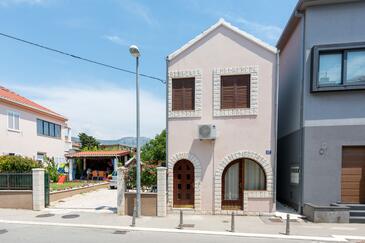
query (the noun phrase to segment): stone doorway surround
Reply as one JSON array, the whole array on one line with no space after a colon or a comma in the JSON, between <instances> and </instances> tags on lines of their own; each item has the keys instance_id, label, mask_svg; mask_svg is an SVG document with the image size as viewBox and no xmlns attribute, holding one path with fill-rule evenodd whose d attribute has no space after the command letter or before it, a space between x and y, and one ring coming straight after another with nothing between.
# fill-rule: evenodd
<instances>
[{"instance_id":1,"label":"stone doorway surround","mask_svg":"<svg viewBox=\"0 0 365 243\"><path fill-rule=\"evenodd\" d=\"M195 192L194 199L194 207L193 211L196 212L200 212L201 210L201 193L200 189L201 175L202 171L201 170L201 165L199 160L194 154L185 152L180 152L175 154L169 159L168 166L168 208L169 212L174 210L173 205L173 169L176 162L183 159L189 160L194 166L195 183L194 184L195 189L194 194Z\"/></svg>"}]
</instances>

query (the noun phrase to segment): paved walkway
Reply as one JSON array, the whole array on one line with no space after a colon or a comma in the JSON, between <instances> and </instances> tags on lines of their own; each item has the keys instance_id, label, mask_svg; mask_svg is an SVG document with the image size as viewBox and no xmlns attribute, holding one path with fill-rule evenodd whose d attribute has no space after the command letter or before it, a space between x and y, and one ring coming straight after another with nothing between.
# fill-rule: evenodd
<instances>
[{"instance_id":1,"label":"paved walkway","mask_svg":"<svg viewBox=\"0 0 365 243\"><path fill-rule=\"evenodd\" d=\"M241 236L267 237L272 239L281 238L286 239L284 234L285 230L285 221L267 217L249 216L235 216L235 233L230 233L231 223L231 217L220 215L184 215L184 224L187 224L184 230L178 230L177 227L179 223L179 215L176 214L165 217L141 217L136 220L136 227L131 228L132 218L129 216L118 216L115 212L117 190L101 189L100 190L74 196L52 204L51 207L39 212L27 210L22 210L0 209L0 224L16 224L49 225L66 227L97 228L120 230L147 231L158 232L202 234L232 235ZM295 235L296 239L302 239L320 241L344 241L345 238L349 239L353 236L359 240L365 240L365 224L316 224L297 219L297 222L292 222L290 228L291 235ZM278 215L283 215L291 210L279 206L279 211ZM294 218L298 218L295 212L291 212Z\"/></svg>"},{"instance_id":2,"label":"paved walkway","mask_svg":"<svg viewBox=\"0 0 365 243\"><path fill-rule=\"evenodd\" d=\"M184 223L191 225L183 230L176 229L179 222L179 215L169 215L166 217L141 217L136 220L136 227L130 227L132 220L131 216L119 216L115 214L106 213L102 214L87 212L77 212L73 210L63 209L65 210L50 208L43 211L38 212L27 210L20 210L0 209L0 224L27 224L34 225L72 227L103 229L142 231L157 232L200 234L223 235L231 235L247 237L281 238L285 239L285 222L272 222L266 217L244 216L236 216L235 221L236 225L234 234L230 232L230 216L206 215L184 215ZM359 240L365 240L365 224L314 224L305 221L291 224L291 235L292 239L303 239L319 241L343 241L354 236ZM345 237L337 235L345 235Z\"/></svg>"},{"instance_id":3,"label":"paved walkway","mask_svg":"<svg viewBox=\"0 0 365 243\"><path fill-rule=\"evenodd\" d=\"M70 212L72 211L85 212L110 213L115 213L117 205L117 190L112 190L107 188L103 188L98 190L80 194L51 203L49 208L51 209L66 210Z\"/></svg>"}]
</instances>

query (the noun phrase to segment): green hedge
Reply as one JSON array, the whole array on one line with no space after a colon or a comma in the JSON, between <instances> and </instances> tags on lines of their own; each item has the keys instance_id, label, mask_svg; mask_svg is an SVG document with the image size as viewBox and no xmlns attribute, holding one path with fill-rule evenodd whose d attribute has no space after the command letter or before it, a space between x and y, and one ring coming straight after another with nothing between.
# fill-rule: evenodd
<instances>
[{"instance_id":1,"label":"green hedge","mask_svg":"<svg viewBox=\"0 0 365 243\"><path fill-rule=\"evenodd\" d=\"M39 162L32 159L20 156L12 156L6 155L8 156L0 156L0 172L12 172L16 173L29 172L34 168L41 168L42 166Z\"/></svg>"}]
</instances>

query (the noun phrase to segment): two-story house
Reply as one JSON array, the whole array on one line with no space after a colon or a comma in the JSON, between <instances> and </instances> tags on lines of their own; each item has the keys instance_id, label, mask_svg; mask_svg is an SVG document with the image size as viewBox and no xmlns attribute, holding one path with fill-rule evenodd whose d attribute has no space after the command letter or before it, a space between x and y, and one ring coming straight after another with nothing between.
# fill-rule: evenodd
<instances>
[{"instance_id":1,"label":"two-story house","mask_svg":"<svg viewBox=\"0 0 365 243\"><path fill-rule=\"evenodd\" d=\"M279 118L278 145L278 199L290 204L301 211L304 205L308 203L325 206L338 202L352 204L358 204L365 203L365 110L364 106L365 96L365 1L359 1L330 0L322 1L300 0L296 6L278 42L277 47L280 51Z\"/></svg>"},{"instance_id":2,"label":"two-story house","mask_svg":"<svg viewBox=\"0 0 365 243\"><path fill-rule=\"evenodd\" d=\"M267 213L275 210L275 175L276 128L276 64L277 58L276 49L221 19L215 24L167 57L168 85L167 99L168 105L168 153L168 207L170 211L179 208L191 208L192 212L208 214L222 214L234 211L239 214L250 213Z\"/></svg>"},{"instance_id":3,"label":"two-story house","mask_svg":"<svg viewBox=\"0 0 365 243\"><path fill-rule=\"evenodd\" d=\"M19 155L29 157L38 160L43 161L44 156L53 157L56 162L66 162L65 154L71 147L71 138L70 129L67 124L67 118L22 96L6 88L0 86L0 155Z\"/></svg>"}]
</instances>

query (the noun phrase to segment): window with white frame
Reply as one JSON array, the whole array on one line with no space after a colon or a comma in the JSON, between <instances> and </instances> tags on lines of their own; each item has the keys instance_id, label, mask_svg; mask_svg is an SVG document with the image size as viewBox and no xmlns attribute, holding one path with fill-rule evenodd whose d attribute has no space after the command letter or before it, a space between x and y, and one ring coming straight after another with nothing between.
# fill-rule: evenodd
<instances>
[{"instance_id":1,"label":"window with white frame","mask_svg":"<svg viewBox=\"0 0 365 243\"><path fill-rule=\"evenodd\" d=\"M38 152L36 156L36 160L43 163L46 155L45 153Z\"/></svg>"},{"instance_id":2,"label":"window with white frame","mask_svg":"<svg viewBox=\"0 0 365 243\"><path fill-rule=\"evenodd\" d=\"M14 112L12 111L8 111L8 129L15 130L20 130L19 125L20 121L20 117L19 113Z\"/></svg>"},{"instance_id":3,"label":"window with white frame","mask_svg":"<svg viewBox=\"0 0 365 243\"><path fill-rule=\"evenodd\" d=\"M53 137L57 138L61 138L61 125L39 119L37 119L37 134L43 136Z\"/></svg>"}]
</instances>

